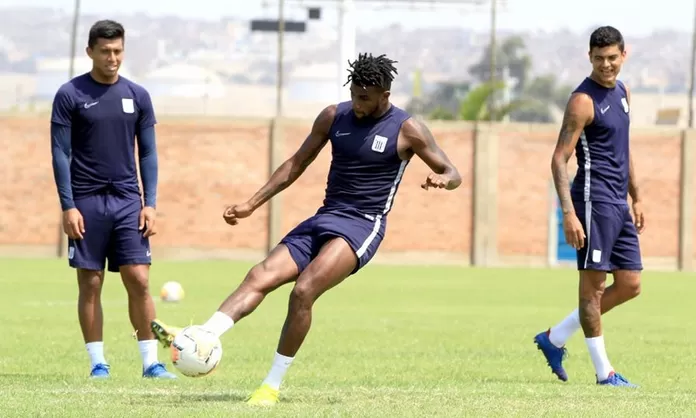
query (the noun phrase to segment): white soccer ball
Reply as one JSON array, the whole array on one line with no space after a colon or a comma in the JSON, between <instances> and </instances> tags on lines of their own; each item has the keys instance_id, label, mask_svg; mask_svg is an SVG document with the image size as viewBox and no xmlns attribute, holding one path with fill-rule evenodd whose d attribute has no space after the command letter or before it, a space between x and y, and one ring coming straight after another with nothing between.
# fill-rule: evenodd
<instances>
[{"instance_id":1,"label":"white soccer ball","mask_svg":"<svg viewBox=\"0 0 696 418\"><path fill-rule=\"evenodd\" d=\"M181 330L176 336L172 342L171 347L171 360L175 367L184 375L190 377L199 377L207 375L215 369L221 360L223 351L221 343L218 337L213 333L200 326L192 325Z\"/></svg>"},{"instance_id":2,"label":"white soccer ball","mask_svg":"<svg viewBox=\"0 0 696 418\"><path fill-rule=\"evenodd\" d=\"M161 300L165 302L178 302L183 299L185 294L183 288L180 283L173 281L169 281L164 284L161 289L160 294Z\"/></svg>"}]
</instances>

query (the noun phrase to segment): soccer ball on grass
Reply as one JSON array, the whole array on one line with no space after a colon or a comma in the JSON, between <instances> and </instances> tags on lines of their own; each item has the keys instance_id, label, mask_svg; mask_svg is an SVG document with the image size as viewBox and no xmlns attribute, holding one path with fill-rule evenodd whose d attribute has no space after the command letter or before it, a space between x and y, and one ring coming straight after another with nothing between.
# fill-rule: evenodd
<instances>
[{"instance_id":1,"label":"soccer ball on grass","mask_svg":"<svg viewBox=\"0 0 696 418\"><path fill-rule=\"evenodd\" d=\"M172 342L171 347L171 360L175 367L184 375L190 377L200 377L210 374L217 366L221 360L223 351L221 343L219 339L216 335L200 326L192 325L182 329L176 336Z\"/></svg>"},{"instance_id":2,"label":"soccer ball on grass","mask_svg":"<svg viewBox=\"0 0 696 418\"><path fill-rule=\"evenodd\" d=\"M161 300L165 302L177 302L181 301L184 297L184 292L183 288L180 283L173 281L169 281L164 284L161 289L160 294Z\"/></svg>"}]
</instances>

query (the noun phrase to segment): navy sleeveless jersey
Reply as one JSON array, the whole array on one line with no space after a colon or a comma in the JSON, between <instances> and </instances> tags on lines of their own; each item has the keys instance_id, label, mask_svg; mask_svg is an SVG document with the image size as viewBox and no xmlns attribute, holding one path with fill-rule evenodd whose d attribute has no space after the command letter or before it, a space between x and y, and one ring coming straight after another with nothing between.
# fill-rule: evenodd
<instances>
[{"instance_id":1,"label":"navy sleeveless jersey","mask_svg":"<svg viewBox=\"0 0 696 418\"><path fill-rule=\"evenodd\" d=\"M594 117L592 122L585 127L576 146L578 169L571 188L572 199L577 202L586 202L627 203L629 165L629 130L630 120L626 89L622 82L617 80L616 87L608 88L600 85L588 77L576 88L575 92L584 93L591 97L594 105Z\"/></svg>"},{"instance_id":2,"label":"navy sleeveless jersey","mask_svg":"<svg viewBox=\"0 0 696 418\"><path fill-rule=\"evenodd\" d=\"M57 124L70 127L72 151L70 169L73 194L76 199L109 188L127 197L140 198L140 193L135 160L135 139L139 132L154 125L156 121L150 96L144 88L121 76L115 84L101 84L94 80L88 72L74 78L60 87L55 96L51 121Z\"/></svg>"},{"instance_id":3,"label":"navy sleeveless jersey","mask_svg":"<svg viewBox=\"0 0 696 418\"><path fill-rule=\"evenodd\" d=\"M390 210L408 161L399 159L397 148L397 141L402 123L411 117L408 113L393 105L381 118L360 120L354 116L351 102L343 102L338 104L335 118L329 133L332 150L332 159L328 176L325 198L323 204L317 213L336 211L358 212L357 214L381 218L387 215Z\"/></svg>"}]
</instances>

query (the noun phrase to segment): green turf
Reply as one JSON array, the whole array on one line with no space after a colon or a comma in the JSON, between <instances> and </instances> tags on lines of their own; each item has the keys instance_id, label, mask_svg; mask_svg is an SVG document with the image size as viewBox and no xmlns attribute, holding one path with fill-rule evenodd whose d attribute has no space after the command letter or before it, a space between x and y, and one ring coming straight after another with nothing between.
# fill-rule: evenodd
<instances>
[{"instance_id":1,"label":"green turf","mask_svg":"<svg viewBox=\"0 0 696 418\"><path fill-rule=\"evenodd\" d=\"M564 384L553 377L532 341L534 334L562 318L576 304L576 279L573 270L481 269L371 266L323 296L314 308L313 328L289 372L278 406L262 412L241 402L260 383L269 368L286 309L289 286L280 289L266 299L259 309L223 337L224 353L222 363L212 376L196 379L182 377L176 381L144 381L141 377L140 358L127 318L126 294L116 275L108 275L104 293L106 355L113 368L111 381L88 381L89 366L76 317L75 301L77 292L73 272L61 261L0 261L0 417L54 416L58 417L217 416L364 417L601 416L659 417L692 416L696 413L696 332L692 298L696 291L696 275L645 272L642 296L605 317L606 343L614 367L642 388L636 389L597 387L582 336L578 333L569 341L570 357L566 365L571 380ZM153 294L167 279L180 281L188 294L181 304L157 304L159 317L176 325L204 322L250 266L242 263L201 262L197 263L158 263L152 272ZM160 358L166 359L167 352L161 348Z\"/></svg>"}]
</instances>

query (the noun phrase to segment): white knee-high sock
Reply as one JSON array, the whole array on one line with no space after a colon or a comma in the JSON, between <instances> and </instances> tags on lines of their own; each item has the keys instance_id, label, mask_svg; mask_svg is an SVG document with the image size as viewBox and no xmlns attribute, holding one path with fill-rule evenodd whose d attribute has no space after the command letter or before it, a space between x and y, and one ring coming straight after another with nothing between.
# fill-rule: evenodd
<instances>
[{"instance_id":1,"label":"white knee-high sock","mask_svg":"<svg viewBox=\"0 0 696 418\"><path fill-rule=\"evenodd\" d=\"M560 348L564 346L570 337L581 328L579 316L579 310L577 308L559 323L550 329L549 339L555 346Z\"/></svg>"},{"instance_id":2,"label":"white knee-high sock","mask_svg":"<svg viewBox=\"0 0 696 418\"><path fill-rule=\"evenodd\" d=\"M607 355L603 336L599 336L585 339L591 358L595 368L598 380L601 381L607 379L613 370L613 368L610 363Z\"/></svg>"}]
</instances>

